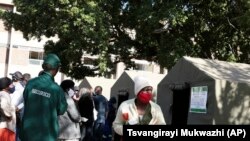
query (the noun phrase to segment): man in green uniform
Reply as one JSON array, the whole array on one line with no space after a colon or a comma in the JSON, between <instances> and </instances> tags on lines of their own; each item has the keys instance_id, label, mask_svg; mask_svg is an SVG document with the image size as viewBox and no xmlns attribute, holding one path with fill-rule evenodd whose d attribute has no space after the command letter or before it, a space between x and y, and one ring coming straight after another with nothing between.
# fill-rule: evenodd
<instances>
[{"instance_id":1,"label":"man in green uniform","mask_svg":"<svg viewBox=\"0 0 250 141\"><path fill-rule=\"evenodd\" d=\"M53 54L48 54L44 57L44 61L41 67L44 69L44 73L38 77L30 80L27 84L23 93L24 101L24 112L23 119L21 125L20 137L22 141L56 141L59 132L58 119L58 115L62 115L67 109L67 105L63 90L61 88L54 80L54 77L57 73L60 67L60 60L57 55Z\"/></svg>"}]
</instances>

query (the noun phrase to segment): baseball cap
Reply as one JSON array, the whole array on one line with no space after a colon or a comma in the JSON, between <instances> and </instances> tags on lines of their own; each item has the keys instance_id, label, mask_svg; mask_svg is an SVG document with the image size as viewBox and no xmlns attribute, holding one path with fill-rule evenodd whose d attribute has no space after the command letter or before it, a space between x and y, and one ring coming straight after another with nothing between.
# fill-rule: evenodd
<instances>
[{"instance_id":1,"label":"baseball cap","mask_svg":"<svg viewBox=\"0 0 250 141\"><path fill-rule=\"evenodd\" d=\"M17 71L13 73L10 73L11 77L12 75L12 80L17 81L18 80L22 80L23 78L23 76L21 72L19 71Z\"/></svg>"},{"instance_id":2,"label":"baseball cap","mask_svg":"<svg viewBox=\"0 0 250 141\"><path fill-rule=\"evenodd\" d=\"M43 60L45 61L42 63L47 64L51 65L52 68L56 68L60 66L61 64L59 57L55 54L51 53L50 53L46 55L45 55Z\"/></svg>"}]
</instances>

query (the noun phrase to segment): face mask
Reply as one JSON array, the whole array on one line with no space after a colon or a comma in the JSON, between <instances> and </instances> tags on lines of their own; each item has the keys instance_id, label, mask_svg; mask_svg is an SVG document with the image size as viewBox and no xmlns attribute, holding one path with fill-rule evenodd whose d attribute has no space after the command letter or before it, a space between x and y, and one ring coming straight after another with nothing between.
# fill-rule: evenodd
<instances>
[{"instance_id":1,"label":"face mask","mask_svg":"<svg viewBox=\"0 0 250 141\"><path fill-rule=\"evenodd\" d=\"M74 96L75 92L71 89L68 90L68 94L70 97Z\"/></svg>"},{"instance_id":2,"label":"face mask","mask_svg":"<svg viewBox=\"0 0 250 141\"><path fill-rule=\"evenodd\" d=\"M10 93L14 93L15 89L15 86L11 86L13 87L9 87L8 92Z\"/></svg>"},{"instance_id":3,"label":"face mask","mask_svg":"<svg viewBox=\"0 0 250 141\"><path fill-rule=\"evenodd\" d=\"M139 101L143 103L144 104L148 104L152 97L152 94L148 92L142 91L139 93L138 93L137 97Z\"/></svg>"}]
</instances>

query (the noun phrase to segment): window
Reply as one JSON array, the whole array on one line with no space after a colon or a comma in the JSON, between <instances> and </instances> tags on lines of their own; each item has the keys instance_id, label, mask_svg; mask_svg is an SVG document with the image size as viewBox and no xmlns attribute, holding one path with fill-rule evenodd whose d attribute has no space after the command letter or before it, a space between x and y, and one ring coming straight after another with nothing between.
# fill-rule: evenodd
<instances>
[{"instance_id":1,"label":"window","mask_svg":"<svg viewBox=\"0 0 250 141\"><path fill-rule=\"evenodd\" d=\"M134 64L136 65L135 69L138 70L149 71L153 71L153 66L152 65L144 64Z\"/></svg>"},{"instance_id":2,"label":"window","mask_svg":"<svg viewBox=\"0 0 250 141\"><path fill-rule=\"evenodd\" d=\"M32 59L43 60L43 56L44 54L45 53L41 52L30 51L29 58L30 59Z\"/></svg>"},{"instance_id":3,"label":"window","mask_svg":"<svg viewBox=\"0 0 250 141\"><path fill-rule=\"evenodd\" d=\"M30 64L37 65L41 65L43 61L44 52L43 54L43 52L31 51L29 53L29 60Z\"/></svg>"},{"instance_id":4,"label":"window","mask_svg":"<svg viewBox=\"0 0 250 141\"><path fill-rule=\"evenodd\" d=\"M84 62L83 60L84 65L93 65L94 63L94 59L88 58L89 57L84 57Z\"/></svg>"}]
</instances>

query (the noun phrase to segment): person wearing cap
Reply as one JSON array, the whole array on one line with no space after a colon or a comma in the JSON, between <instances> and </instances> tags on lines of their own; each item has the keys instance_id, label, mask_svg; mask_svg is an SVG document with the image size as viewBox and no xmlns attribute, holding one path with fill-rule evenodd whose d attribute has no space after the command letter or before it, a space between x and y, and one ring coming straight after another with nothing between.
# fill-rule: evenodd
<instances>
[{"instance_id":1,"label":"person wearing cap","mask_svg":"<svg viewBox=\"0 0 250 141\"><path fill-rule=\"evenodd\" d=\"M64 114L67 109L67 104L63 90L54 80L55 75L57 74L61 65L60 60L56 54L48 54L44 56L42 67L44 71L44 74L29 80L25 88L23 93L24 103L24 112L23 117L21 122L20 135L20 139L23 141L55 141L57 138L59 133L58 116Z\"/></svg>"},{"instance_id":2,"label":"person wearing cap","mask_svg":"<svg viewBox=\"0 0 250 141\"><path fill-rule=\"evenodd\" d=\"M21 72L19 71L15 71L17 72L11 73L10 74L12 77L13 82L14 81L19 81L17 80L22 81L23 80L23 76Z\"/></svg>"},{"instance_id":3,"label":"person wearing cap","mask_svg":"<svg viewBox=\"0 0 250 141\"><path fill-rule=\"evenodd\" d=\"M16 114L17 125L16 128L17 141L21 140L18 137L20 125L20 121L21 123L24 108L23 97L24 85L22 84L23 80L23 76L21 72L19 71L15 71L17 72L11 73L10 74L12 77L13 85L15 86L15 90L14 93L11 94L11 101L14 106L15 106Z\"/></svg>"},{"instance_id":4,"label":"person wearing cap","mask_svg":"<svg viewBox=\"0 0 250 141\"><path fill-rule=\"evenodd\" d=\"M136 76L134 79L134 91L136 96L135 98L124 101L119 107L117 111L116 117L113 123L113 128L116 133L120 135L123 135L123 125L127 124L128 125L165 125L166 123L161 109L160 106L152 101L152 93L153 89L152 85L149 84L149 82L146 77L142 76Z\"/></svg>"},{"instance_id":5,"label":"person wearing cap","mask_svg":"<svg viewBox=\"0 0 250 141\"><path fill-rule=\"evenodd\" d=\"M12 102L15 106L16 107L16 111L18 112L22 111L24 105L23 100L23 96L24 86L22 85L23 77L22 73L19 71L15 71L17 72L11 73L10 74L12 77L13 85L15 86L15 90L11 96L12 100Z\"/></svg>"},{"instance_id":6,"label":"person wearing cap","mask_svg":"<svg viewBox=\"0 0 250 141\"><path fill-rule=\"evenodd\" d=\"M0 140L3 141L15 141L15 135L16 121L15 108L13 104L12 106L10 94L13 92L14 88L14 87L10 78L6 77L2 77L4 78L0 78Z\"/></svg>"}]
</instances>

